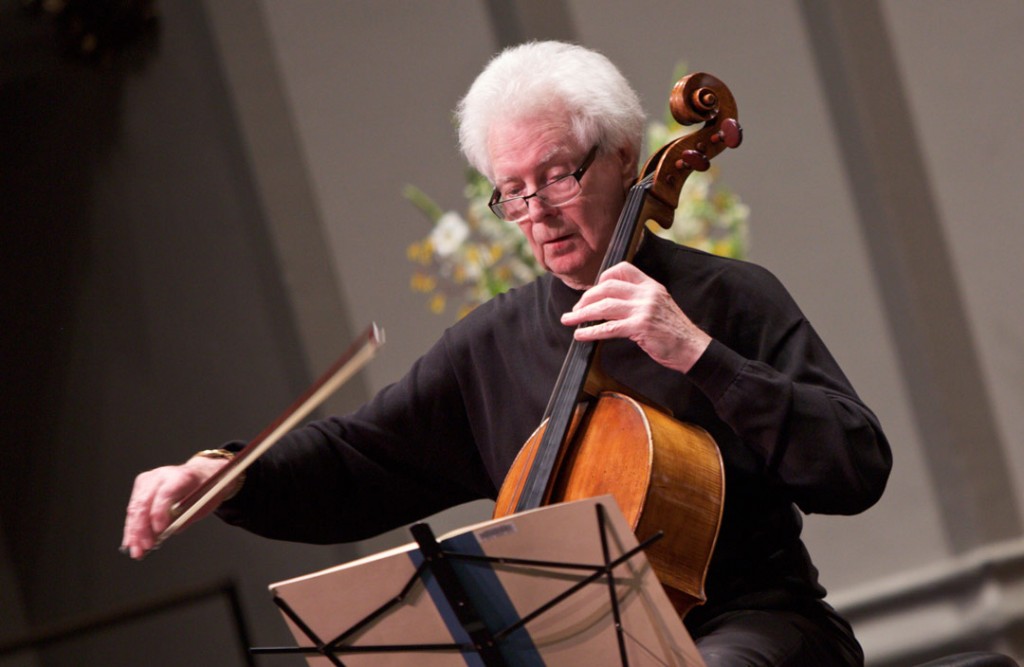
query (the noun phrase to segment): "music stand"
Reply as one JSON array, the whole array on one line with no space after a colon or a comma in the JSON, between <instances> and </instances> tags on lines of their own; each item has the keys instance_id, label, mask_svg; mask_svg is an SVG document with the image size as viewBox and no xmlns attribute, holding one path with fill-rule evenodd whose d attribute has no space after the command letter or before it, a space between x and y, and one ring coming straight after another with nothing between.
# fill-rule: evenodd
<instances>
[{"instance_id":1,"label":"music stand","mask_svg":"<svg viewBox=\"0 0 1024 667\"><path fill-rule=\"evenodd\" d=\"M491 667L551 664L571 660L573 664L670 665L702 665L699 655L642 553L659 535L638 544L612 497L607 496L534 510L456 531L438 541L426 523L411 527L415 543L337 567L270 586L275 599L298 642L307 646L253 648L253 654L302 654L314 665L415 665L421 667L460 665ZM355 585L363 586L360 594L352 592Z\"/></svg>"}]
</instances>

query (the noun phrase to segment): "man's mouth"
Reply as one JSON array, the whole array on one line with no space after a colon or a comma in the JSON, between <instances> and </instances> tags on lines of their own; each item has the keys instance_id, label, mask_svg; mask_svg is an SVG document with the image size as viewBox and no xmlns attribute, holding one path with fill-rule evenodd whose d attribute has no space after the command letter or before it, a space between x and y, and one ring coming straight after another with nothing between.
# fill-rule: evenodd
<instances>
[{"instance_id":1,"label":"man's mouth","mask_svg":"<svg viewBox=\"0 0 1024 667\"><path fill-rule=\"evenodd\" d=\"M546 247L550 247L556 249L562 245L566 242L570 240L573 235L574 234L569 233L544 241L543 244Z\"/></svg>"}]
</instances>

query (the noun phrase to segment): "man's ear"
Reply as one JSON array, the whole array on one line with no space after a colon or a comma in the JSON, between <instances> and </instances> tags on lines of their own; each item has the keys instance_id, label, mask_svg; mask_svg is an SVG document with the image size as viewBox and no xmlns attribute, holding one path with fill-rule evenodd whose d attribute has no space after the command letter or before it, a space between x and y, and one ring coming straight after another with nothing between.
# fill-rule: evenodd
<instances>
[{"instance_id":1,"label":"man's ear","mask_svg":"<svg viewBox=\"0 0 1024 667\"><path fill-rule=\"evenodd\" d=\"M625 189L630 188L636 180L638 175L638 165L636 151L630 146L626 145L619 148L617 154L621 164L621 175Z\"/></svg>"}]
</instances>

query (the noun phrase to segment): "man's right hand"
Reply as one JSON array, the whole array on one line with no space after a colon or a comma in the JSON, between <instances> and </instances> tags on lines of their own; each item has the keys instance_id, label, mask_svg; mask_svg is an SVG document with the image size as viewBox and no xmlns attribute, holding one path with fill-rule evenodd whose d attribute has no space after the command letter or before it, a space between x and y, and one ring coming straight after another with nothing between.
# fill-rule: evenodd
<instances>
[{"instance_id":1,"label":"man's right hand","mask_svg":"<svg viewBox=\"0 0 1024 667\"><path fill-rule=\"evenodd\" d=\"M136 477L126 514L121 550L134 559L140 560L156 545L157 537L172 523L171 508L228 463L227 459L217 459L195 456L182 465L160 467L140 474ZM218 503L211 503L208 507L196 514L189 524L211 513Z\"/></svg>"}]
</instances>

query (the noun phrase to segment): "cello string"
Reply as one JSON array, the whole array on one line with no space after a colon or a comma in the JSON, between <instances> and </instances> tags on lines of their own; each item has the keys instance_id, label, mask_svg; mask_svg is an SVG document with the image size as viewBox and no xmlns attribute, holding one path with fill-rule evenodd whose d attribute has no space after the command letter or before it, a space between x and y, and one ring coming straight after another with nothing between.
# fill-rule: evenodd
<instances>
[{"instance_id":1,"label":"cello string","mask_svg":"<svg viewBox=\"0 0 1024 667\"><path fill-rule=\"evenodd\" d=\"M516 512L540 506L543 502L550 485L555 464L567 438L573 415L582 395L585 383L596 349L596 344L588 341L584 342L573 340L553 395L548 423L537 450L516 506ZM644 222L638 219L653 179L649 175L632 186L600 268L601 272L621 261L630 259L627 255L638 226ZM565 387L576 387L571 392Z\"/></svg>"}]
</instances>

